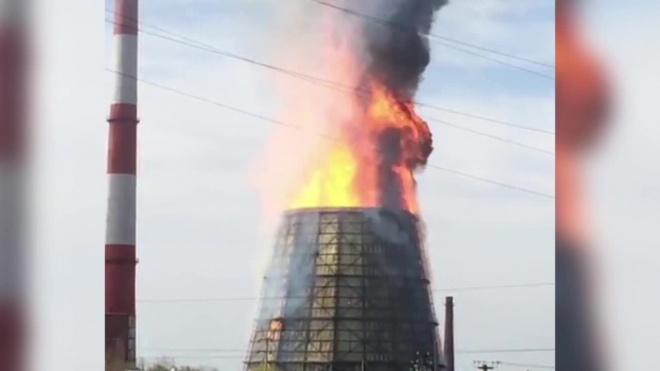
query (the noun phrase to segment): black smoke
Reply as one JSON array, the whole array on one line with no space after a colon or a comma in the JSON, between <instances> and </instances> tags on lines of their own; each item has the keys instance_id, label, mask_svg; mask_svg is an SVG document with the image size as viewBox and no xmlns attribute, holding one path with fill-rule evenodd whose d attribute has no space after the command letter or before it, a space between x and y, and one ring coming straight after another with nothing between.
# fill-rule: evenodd
<instances>
[{"instance_id":1,"label":"black smoke","mask_svg":"<svg viewBox=\"0 0 660 371\"><path fill-rule=\"evenodd\" d=\"M371 83L375 81L384 86L397 101L400 110L405 111L410 120L411 127L389 127L372 139L379 153L378 165L379 202L382 207L394 209L409 209L411 205L406 205L399 172L402 165L406 167L412 172L426 165L427 160L432 151L432 136L427 124L416 116L410 109L410 105L422 80L422 76L431 60L428 36L433 24L435 15L449 0L344 0L347 8L352 9L357 22L358 36L355 44L357 53L363 57L364 67L363 86L368 89ZM365 97L365 104L370 101L369 97Z\"/></svg>"},{"instance_id":2,"label":"black smoke","mask_svg":"<svg viewBox=\"0 0 660 371\"><path fill-rule=\"evenodd\" d=\"M428 36L433 24L435 15L443 6L447 4L449 0L360 0L358 1L346 1L347 7L351 5L363 15L358 18L361 34L363 52L366 58L366 77L375 78L386 85L397 98L406 101L412 100L422 79L422 76L430 61L430 50Z\"/></svg>"}]
</instances>

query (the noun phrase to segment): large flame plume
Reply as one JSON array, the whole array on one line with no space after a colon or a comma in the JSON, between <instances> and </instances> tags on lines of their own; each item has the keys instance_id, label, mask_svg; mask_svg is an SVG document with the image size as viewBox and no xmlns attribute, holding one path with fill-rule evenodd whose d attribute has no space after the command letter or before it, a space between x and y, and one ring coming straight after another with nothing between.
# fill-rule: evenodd
<instances>
[{"instance_id":1,"label":"large flame plume","mask_svg":"<svg viewBox=\"0 0 660 371\"><path fill-rule=\"evenodd\" d=\"M431 152L431 134L426 123L417 116L411 102L400 102L380 81L372 80L368 93L353 95L354 115L350 120L339 125L339 129L330 143L320 149L317 155L318 160L310 172L309 177L293 200L291 207L295 208L310 207L350 207L357 206L370 207L381 206L404 209L413 212L418 211L415 181L413 172L424 165Z\"/></svg>"},{"instance_id":2,"label":"large flame plume","mask_svg":"<svg viewBox=\"0 0 660 371\"><path fill-rule=\"evenodd\" d=\"M447 0L384 0L336 1L331 4L356 12L351 14L329 6L324 11L325 27L321 44L323 61L316 69L335 83L329 85L333 93L315 94L288 106L285 116L307 128L323 132L321 140L310 149L310 154L304 154L307 163L293 188L287 207L292 208L319 207L384 207L407 210L413 213L419 212L416 190L415 173L424 167L432 151L432 136L428 126L417 114L414 107L414 97L430 57L427 36L436 12ZM354 13L369 15L362 18Z\"/></svg>"}]
</instances>

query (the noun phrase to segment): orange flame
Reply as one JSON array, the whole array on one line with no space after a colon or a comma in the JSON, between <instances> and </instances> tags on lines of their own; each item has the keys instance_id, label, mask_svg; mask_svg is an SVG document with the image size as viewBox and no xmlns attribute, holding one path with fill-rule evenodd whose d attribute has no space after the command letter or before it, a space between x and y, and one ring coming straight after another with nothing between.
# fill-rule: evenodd
<instances>
[{"instance_id":1,"label":"orange flame","mask_svg":"<svg viewBox=\"0 0 660 371\"><path fill-rule=\"evenodd\" d=\"M291 204L292 208L319 207L372 207L383 206L383 185L379 173L389 170L394 177L395 188L399 189L396 196L401 197L397 206L414 213L418 213L419 209L413 172L417 166L425 163L426 156L419 145L431 137L427 126L414 112L412 104L404 104L397 101L383 84L373 81L369 90L355 95L352 99L359 100L368 98L364 112L358 114L353 125L345 125L339 132L339 136L328 145L308 177L307 181L302 187ZM383 155L377 139L388 129L395 129L402 135L398 142L401 149L400 153L393 163L386 165L387 169L382 169L379 163Z\"/></svg>"},{"instance_id":2,"label":"orange flame","mask_svg":"<svg viewBox=\"0 0 660 371\"><path fill-rule=\"evenodd\" d=\"M290 78L282 83L282 92L290 98L282 120L302 128L299 132L285 131L270 143L278 146L269 149L266 160L264 189L267 193L266 202L283 201L288 208L345 207L395 207L417 214L419 210L414 172L425 164L431 152L431 134L426 124L415 112L413 103L398 96L382 81L365 73L360 56L355 54L345 24L338 34L333 32L334 22L329 22L323 36L322 58L313 64L314 71L309 74L337 83L322 87L303 82L299 89L292 89ZM294 64L306 62L308 58L296 58L292 53L280 53L286 59L292 59ZM299 169L294 168L301 157L305 159L306 167ZM360 87L352 90L346 87Z\"/></svg>"}]
</instances>

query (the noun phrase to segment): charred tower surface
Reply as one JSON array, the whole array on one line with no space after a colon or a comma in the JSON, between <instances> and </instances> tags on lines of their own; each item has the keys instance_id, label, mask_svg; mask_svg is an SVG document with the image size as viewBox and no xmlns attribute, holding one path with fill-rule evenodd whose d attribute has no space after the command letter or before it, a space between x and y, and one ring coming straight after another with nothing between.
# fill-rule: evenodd
<instances>
[{"instance_id":1,"label":"charred tower surface","mask_svg":"<svg viewBox=\"0 0 660 371\"><path fill-rule=\"evenodd\" d=\"M136 358L135 341L135 290L136 250L136 216L137 116L138 14L138 0L115 0L114 31L114 92L109 115L109 135L107 173L109 181L105 252L106 370L122 370L134 367Z\"/></svg>"},{"instance_id":2,"label":"charred tower surface","mask_svg":"<svg viewBox=\"0 0 660 371\"><path fill-rule=\"evenodd\" d=\"M391 370L430 369L439 363L441 349L429 283L430 279L424 248L421 223L414 215L404 211L380 208L295 209L286 213L279 231L272 261L265 279L263 297L246 362L246 371L259 369L300 371L317 370Z\"/></svg>"}]
</instances>

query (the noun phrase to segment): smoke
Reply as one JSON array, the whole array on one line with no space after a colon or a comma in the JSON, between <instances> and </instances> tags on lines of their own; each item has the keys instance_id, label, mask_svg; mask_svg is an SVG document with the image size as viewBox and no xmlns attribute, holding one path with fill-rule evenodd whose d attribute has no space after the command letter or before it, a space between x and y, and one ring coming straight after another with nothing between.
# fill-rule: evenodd
<instances>
[{"instance_id":1,"label":"smoke","mask_svg":"<svg viewBox=\"0 0 660 371\"><path fill-rule=\"evenodd\" d=\"M362 33L363 45L363 54L367 59L366 63L368 77L374 77L385 84L397 98L403 101L412 100L422 79L422 76L430 61L430 51L428 37L437 11L447 4L449 0L382 0L352 1L345 0L347 4L361 8L355 12L365 15L361 17L356 17Z\"/></svg>"},{"instance_id":2,"label":"smoke","mask_svg":"<svg viewBox=\"0 0 660 371\"><path fill-rule=\"evenodd\" d=\"M358 2L343 0L355 19L358 36L354 42L355 54L362 57L364 72L361 83L366 89L373 80L387 88L388 92L399 102L399 108L406 113L412 126L404 128L390 128L380 134L375 140L379 155L378 172L380 196L378 201L382 207L411 209L403 198L401 177L396 168L401 165L412 171L424 166L432 151L432 136L427 123L418 118L412 110L412 102L422 80L423 74L430 62L430 50L428 37L437 11L447 4L449 0L366 0Z\"/></svg>"},{"instance_id":3,"label":"smoke","mask_svg":"<svg viewBox=\"0 0 660 371\"><path fill-rule=\"evenodd\" d=\"M415 243L410 233L411 228L407 228L401 225L402 220L405 220L407 214L398 214L391 210L377 208L372 209L365 209L361 211L367 221L369 221L373 232L378 239L392 245L401 246L410 246Z\"/></svg>"},{"instance_id":4,"label":"smoke","mask_svg":"<svg viewBox=\"0 0 660 371\"><path fill-rule=\"evenodd\" d=\"M297 131L287 127L276 127L254 174L254 178L262 192L265 209L271 219L288 207L345 206L381 206L418 212L413 173L424 166L432 151L432 136L428 126L414 111L413 102L424 72L431 61L428 37L435 15L449 0L318 0L295 2L276 2L277 36L272 38L273 64L312 78L274 73L278 96L282 103L276 119L301 129ZM387 113L375 118L373 112L374 102L380 102L397 116L397 122L387 123ZM338 191L336 184L344 184L344 174L354 168L349 184ZM340 160L348 157L352 163L348 166Z\"/></svg>"}]
</instances>

